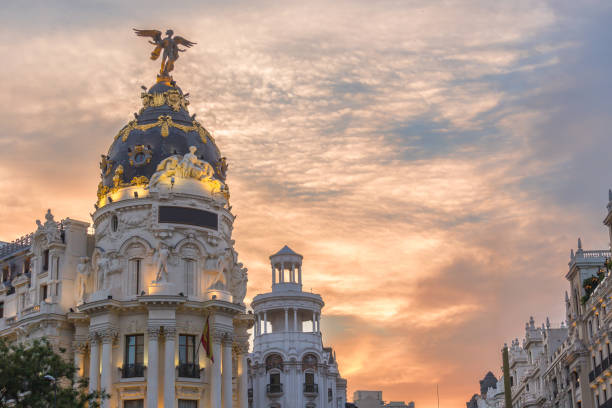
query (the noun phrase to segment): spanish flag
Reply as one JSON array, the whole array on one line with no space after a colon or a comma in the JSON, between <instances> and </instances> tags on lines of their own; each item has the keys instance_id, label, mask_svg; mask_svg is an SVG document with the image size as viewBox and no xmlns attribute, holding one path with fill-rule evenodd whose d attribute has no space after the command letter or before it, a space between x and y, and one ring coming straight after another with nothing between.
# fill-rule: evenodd
<instances>
[{"instance_id":1,"label":"spanish flag","mask_svg":"<svg viewBox=\"0 0 612 408\"><path fill-rule=\"evenodd\" d=\"M210 335L209 316L207 316L200 342L204 349L206 353L206 356L210 359L213 364L214 362L214 358L212 352L211 342L210 339Z\"/></svg>"}]
</instances>

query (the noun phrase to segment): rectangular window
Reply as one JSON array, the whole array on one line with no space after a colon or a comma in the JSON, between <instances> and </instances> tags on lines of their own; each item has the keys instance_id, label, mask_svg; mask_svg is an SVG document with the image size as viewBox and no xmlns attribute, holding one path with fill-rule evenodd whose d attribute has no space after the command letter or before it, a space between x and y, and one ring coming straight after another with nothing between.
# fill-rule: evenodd
<instances>
[{"instance_id":1,"label":"rectangular window","mask_svg":"<svg viewBox=\"0 0 612 408\"><path fill-rule=\"evenodd\" d=\"M41 285L41 301L44 301L47 297L48 296L47 285Z\"/></svg>"},{"instance_id":2,"label":"rectangular window","mask_svg":"<svg viewBox=\"0 0 612 408\"><path fill-rule=\"evenodd\" d=\"M43 256L43 270L46 271L49 269L49 251L48 249L44 251Z\"/></svg>"},{"instance_id":3,"label":"rectangular window","mask_svg":"<svg viewBox=\"0 0 612 408\"><path fill-rule=\"evenodd\" d=\"M314 384L314 373L310 373L308 372L306 373L305 374L305 383L308 384Z\"/></svg>"},{"instance_id":4,"label":"rectangular window","mask_svg":"<svg viewBox=\"0 0 612 408\"><path fill-rule=\"evenodd\" d=\"M196 357L196 350L195 335L179 335L179 364L194 364L197 362Z\"/></svg>"},{"instance_id":5,"label":"rectangular window","mask_svg":"<svg viewBox=\"0 0 612 408\"><path fill-rule=\"evenodd\" d=\"M2 275L2 281L4 282L8 282L10 280L9 277L9 267L7 266L3 268Z\"/></svg>"},{"instance_id":6,"label":"rectangular window","mask_svg":"<svg viewBox=\"0 0 612 408\"><path fill-rule=\"evenodd\" d=\"M126 335L124 363L122 370L122 378L144 377L144 335L139 334L137 335Z\"/></svg>"},{"instance_id":7,"label":"rectangular window","mask_svg":"<svg viewBox=\"0 0 612 408\"><path fill-rule=\"evenodd\" d=\"M185 295L192 296L196 293L194 293L195 282L194 284L195 276L195 261L190 259L184 259L185 267Z\"/></svg>"},{"instance_id":8,"label":"rectangular window","mask_svg":"<svg viewBox=\"0 0 612 408\"><path fill-rule=\"evenodd\" d=\"M126 343L125 358L124 362L127 364L143 364L144 358L144 337L141 333L136 335L126 335Z\"/></svg>"},{"instance_id":9,"label":"rectangular window","mask_svg":"<svg viewBox=\"0 0 612 408\"><path fill-rule=\"evenodd\" d=\"M4 316L4 302L0 302L0 318L3 318Z\"/></svg>"},{"instance_id":10,"label":"rectangular window","mask_svg":"<svg viewBox=\"0 0 612 408\"><path fill-rule=\"evenodd\" d=\"M134 259L131 263L133 272L134 280L133 279L134 285L134 294L139 295L142 288L141 279L142 279L141 274L142 276L141 269L141 264L142 260L140 259Z\"/></svg>"},{"instance_id":11,"label":"rectangular window","mask_svg":"<svg viewBox=\"0 0 612 408\"><path fill-rule=\"evenodd\" d=\"M198 404L196 400L185 400L179 399L178 402L178 408L197 408L198 406Z\"/></svg>"},{"instance_id":12,"label":"rectangular window","mask_svg":"<svg viewBox=\"0 0 612 408\"><path fill-rule=\"evenodd\" d=\"M138 400L128 400L124 401L123 407L126 408L144 408L144 400L140 399Z\"/></svg>"}]
</instances>

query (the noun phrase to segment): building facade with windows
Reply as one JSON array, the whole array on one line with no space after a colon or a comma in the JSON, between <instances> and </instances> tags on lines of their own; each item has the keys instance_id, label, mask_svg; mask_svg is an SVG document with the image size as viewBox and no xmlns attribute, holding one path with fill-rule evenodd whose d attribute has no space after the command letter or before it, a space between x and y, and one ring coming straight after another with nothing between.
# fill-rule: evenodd
<instances>
[{"instance_id":1,"label":"building facade with windows","mask_svg":"<svg viewBox=\"0 0 612 408\"><path fill-rule=\"evenodd\" d=\"M609 249L587 250L583 248L582 239L578 239L577 250L571 250L568 271L565 276L569 284L569 290L565 293L566 323L556 329L551 329L548 323L541 328L536 328L531 319L527 325L522 347L516 339L509 350L513 408L535 407L586 408L612 408L612 315L610 308L612 298L612 255ZM612 191L610 191L606 217L603 222L608 229L609 237L612 244ZM481 405L481 401L488 401L488 398L472 398L472 407Z\"/></svg>"},{"instance_id":2,"label":"building facade with windows","mask_svg":"<svg viewBox=\"0 0 612 408\"><path fill-rule=\"evenodd\" d=\"M321 310L325 304L320 295L302 291L302 257L286 246L270 257L272 274L272 292L256 295L251 303L255 319L253 350L249 358L249 373L251 392L250 407L257 408L281 407L330 408L344 408L346 403L346 393L347 381L340 376L335 353L332 348L323 346L320 325Z\"/></svg>"},{"instance_id":3,"label":"building facade with windows","mask_svg":"<svg viewBox=\"0 0 612 408\"><path fill-rule=\"evenodd\" d=\"M32 234L0 246L0 336L17 342L46 337L56 346L65 348L78 368L78 375L88 377L91 390L104 389L111 397L102 404L106 408L168 407L189 408L246 408L248 404L247 352L249 336L247 331L255 321L242 302L246 293L247 271L239 261L232 238L233 221L226 178L227 164L210 133L189 114L187 97L171 78L158 76L158 81L141 95L142 107L133 120L118 132L100 163L101 175L92 223L68 219L56 221L50 211ZM206 321L209 325L213 363L198 346Z\"/></svg>"},{"instance_id":4,"label":"building facade with windows","mask_svg":"<svg viewBox=\"0 0 612 408\"><path fill-rule=\"evenodd\" d=\"M383 400L383 395L382 391L375 391L359 390L354 392L353 397L354 401L353 402L355 407L362 408L415 408L415 404L412 401L406 404L404 401L391 401L387 403Z\"/></svg>"}]
</instances>

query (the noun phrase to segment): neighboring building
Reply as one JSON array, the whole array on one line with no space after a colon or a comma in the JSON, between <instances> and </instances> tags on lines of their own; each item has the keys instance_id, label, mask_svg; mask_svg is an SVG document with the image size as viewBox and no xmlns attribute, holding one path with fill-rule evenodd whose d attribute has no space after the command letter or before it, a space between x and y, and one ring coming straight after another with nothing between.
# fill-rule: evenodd
<instances>
[{"instance_id":1,"label":"neighboring building","mask_svg":"<svg viewBox=\"0 0 612 408\"><path fill-rule=\"evenodd\" d=\"M358 390L360 391L355 391L353 397L355 405L359 408L415 408L414 402L410 402L407 404L403 401L392 401L388 403L384 402L382 394L382 391L370 391Z\"/></svg>"},{"instance_id":2,"label":"neighboring building","mask_svg":"<svg viewBox=\"0 0 612 408\"><path fill-rule=\"evenodd\" d=\"M382 398L382 391L369 391L359 390L354 392L353 399L354 404L361 408L384 408L384 402Z\"/></svg>"},{"instance_id":3,"label":"neighboring building","mask_svg":"<svg viewBox=\"0 0 612 408\"><path fill-rule=\"evenodd\" d=\"M567 325L562 324L560 328L551 328L548 321L538 329L531 318L526 327L525 339L521 345L517 339L513 341L509 351L513 408L534 407L562 407L577 408L612 407L612 350L610 344L612 340L612 314L609 310L612 297L612 255L609 249L583 250L582 241L578 239L577 251L571 250L568 272L565 276L569 283L569 291L565 295ZM612 191L610 190L606 216L604 220L612 242ZM474 396L468 404L469 408L482 407L481 402L490 404L489 398Z\"/></svg>"},{"instance_id":4,"label":"neighboring building","mask_svg":"<svg viewBox=\"0 0 612 408\"><path fill-rule=\"evenodd\" d=\"M280 251L270 257L272 273L272 292L256 295L252 302L252 307L256 319L253 348L250 358L249 376L252 390L251 406L255 408L280 407L307 407L345 408L347 381L340 377L335 353L332 348L323 346L320 325L321 309L325 305L320 295L302 291L302 257L285 245Z\"/></svg>"},{"instance_id":5,"label":"neighboring building","mask_svg":"<svg viewBox=\"0 0 612 408\"><path fill-rule=\"evenodd\" d=\"M470 401L466 403L467 408L504 408L504 396L503 375L498 381L495 377L493 373L489 371L481 381L480 379L480 386L481 394L474 394Z\"/></svg>"},{"instance_id":6,"label":"neighboring building","mask_svg":"<svg viewBox=\"0 0 612 408\"><path fill-rule=\"evenodd\" d=\"M77 366L79 376L89 377L90 390L104 389L111 397L102 404L106 408L169 407L190 408L246 408L248 404L247 366L248 330L253 324L253 315L247 313L243 301L246 291L247 273L237 258L232 237L233 220L225 177L227 165L212 137L188 112L186 96L176 84L162 77L147 91L142 93L142 110L113 138L108 154L102 155L101 176L93 217L93 229L88 229L90 223L69 219L57 223L50 211L34 233L0 247L0 336L20 342L46 336L55 346L65 348ZM202 352L196 352L204 326L209 321L214 364ZM333 365L331 352L322 351L317 362Z\"/></svg>"}]
</instances>

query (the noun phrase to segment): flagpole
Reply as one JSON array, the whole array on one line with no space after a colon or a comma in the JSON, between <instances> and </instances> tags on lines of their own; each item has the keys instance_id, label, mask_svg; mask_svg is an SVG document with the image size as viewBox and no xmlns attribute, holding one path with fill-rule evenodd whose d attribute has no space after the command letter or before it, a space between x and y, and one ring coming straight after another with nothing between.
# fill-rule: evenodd
<instances>
[{"instance_id":1,"label":"flagpole","mask_svg":"<svg viewBox=\"0 0 612 408\"><path fill-rule=\"evenodd\" d=\"M439 406L439 386L440 385L436 384L437 401L437 407L439 408L440 404Z\"/></svg>"}]
</instances>

